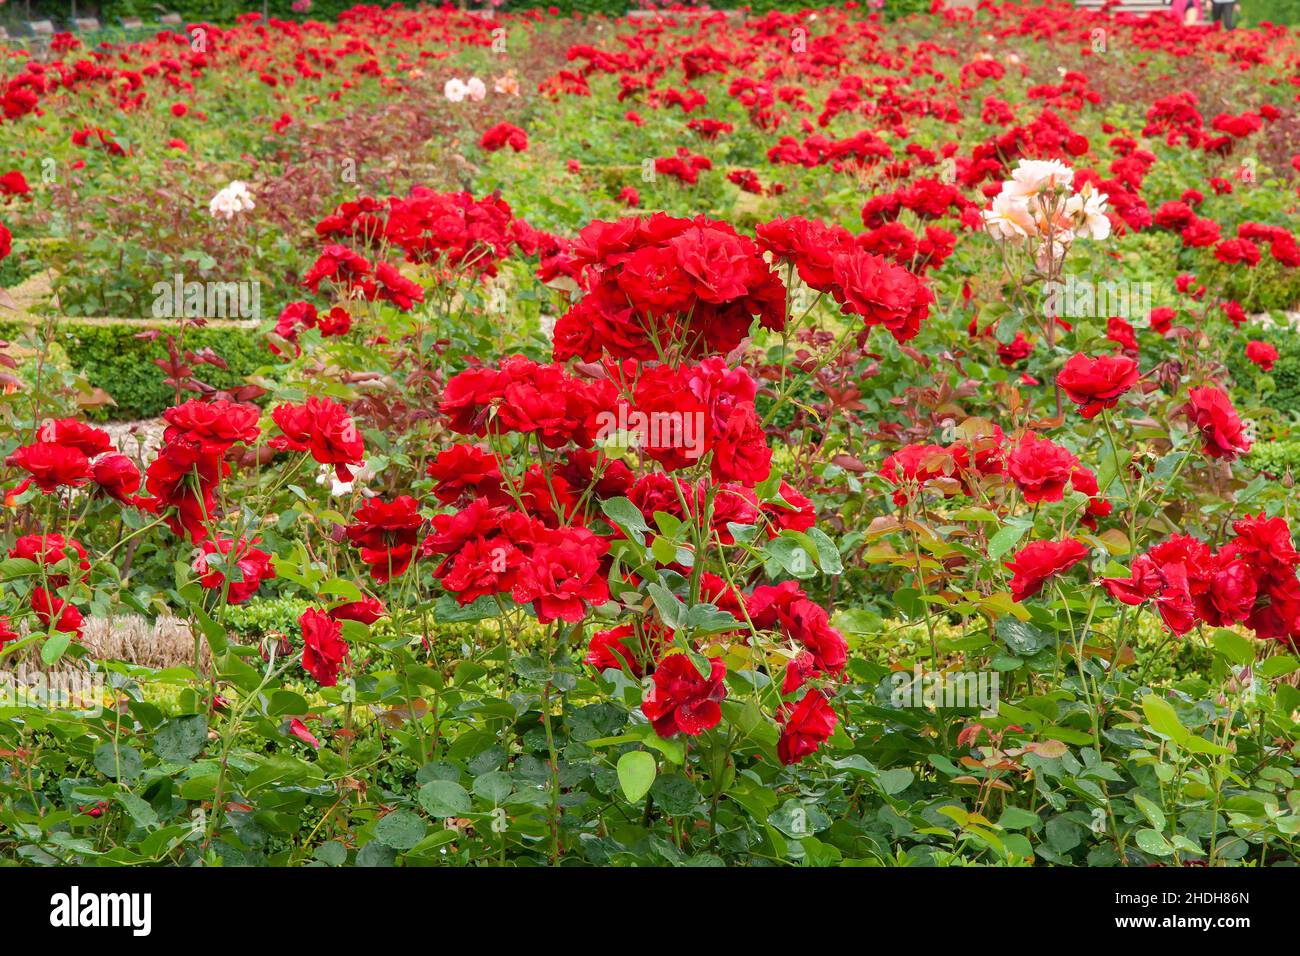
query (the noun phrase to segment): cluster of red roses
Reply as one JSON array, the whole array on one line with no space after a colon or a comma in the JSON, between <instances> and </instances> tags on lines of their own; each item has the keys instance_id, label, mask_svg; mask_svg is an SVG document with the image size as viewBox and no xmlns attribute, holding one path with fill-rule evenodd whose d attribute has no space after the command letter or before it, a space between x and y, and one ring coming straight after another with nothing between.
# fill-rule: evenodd
<instances>
[{"instance_id":1,"label":"cluster of red roses","mask_svg":"<svg viewBox=\"0 0 1300 956\"><path fill-rule=\"evenodd\" d=\"M487 129L481 138L480 145L485 151L494 152L508 146L515 152L521 152L527 150L528 142L526 131L508 122L501 122Z\"/></svg>"},{"instance_id":2,"label":"cluster of red roses","mask_svg":"<svg viewBox=\"0 0 1300 956\"><path fill-rule=\"evenodd\" d=\"M37 431L33 442L18 448L6 458L6 464L22 469L30 476L6 494L7 499L17 498L34 485L44 494L53 494L93 484L93 491L125 504L136 503L135 494L142 483L139 471L127 456L117 453L107 432L72 419L46 421ZM33 587L29 600L30 608L44 627L79 635L83 621L80 610L56 593L70 582L69 576L61 573L51 574L48 569L75 555L82 571L89 570L86 549L77 541L52 534L22 536L8 554L19 557L34 561L42 568L41 581ZM0 619L0 646L13 636L6 619Z\"/></svg>"},{"instance_id":3,"label":"cluster of red roses","mask_svg":"<svg viewBox=\"0 0 1300 956\"><path fill-rule=\"evenodd\" d=\"M560 362L575 356L585 361L599 361L603 352L617 359L653 360L665 355L695 356L728 353L742 341L756 315L762 327L780 331L786 320L786 290L752 239L738 234L731 226L702 217L691 220L656 214L648 218L593 222L583 228L570 248L553 262L542 277L559 272L575 277L586 294L557 321L554 333L554 359Z\"/></svg>"},{"instance_id":4,"label":"cluster of red roses","mask_svg":"<svg viewBox=\"0 0 1300 956\"><path fill-rule=\"evenodd\" d=\"M137 506L164 517L174 533L187 537L203 549L194 565L204 587L226 590L226 598L231 604L246 601L255 593L261 581L275 576L268 554L256 548L257 540L229 539L216 530L222 514L217 495L221 480L231 473L231 451L237 443L252 447L261 436L260 412L255 406L219 399L212 401L191 400L163 412L167 425L157 457L146 469L144 483L147 495L136 499ZM362 464L365 447L345 407L331 400L310 398L302 405L285 404L273 409L272 418L280 431L268 443L275 450L309 453L319 464L332 465L340 479L351 478L350 468ZM240 580L230 580L228 575L211 566L216 555L240 570Z\"/></svg>"},{"instance_id":5,"label":"cluster of red roses","mask_svg":"<svg viewBox=\"0 0 1300 956\"><path fill-rule=\"evenodd\" d=\"M101 492L125 504L140 486L140 475L130 458L115 451L108 433L73 419L48 420L37 430L34 442L20 447L8 456L5 463L25 470L31 477L11 491L11 495L21 494L33 482L43 493L53 493L60 487L78 487L90 482Z\"/></svg>"},{"instance_id":6,"label":"cluster of red roses","mask_svg":"<svg viewBox=\"0 0 1300 956\"><path fill-rule=\"evenodd\" d=\"M1280 517L1267 518L1262 515L1243 518L1232 523L1237 536L1216 552L1203 542L1186 535L1172 535L1133 561L1128 578L1103 578L1101 583L1112 596L1126 604L1138 605L1150 600L1171 632L1182 635L1199 622L1218 627L1242 623L1254 630L1258 637L1296 642L1300 637L1300 582L1297 578L1300 556L1294 548L1288 522Z\"/></svg>"},{"instance_id":7,"label":"cluster of red roses","mask_svg":"<svg viewBox=\"0 0 1300 956\"><path fill-rule=\"evenodd\" d=\"M867 328L882 325L900 344L916 337L934 299L926 283L902 266L864 248L863 240L874 242L873 233L856 240L846 229L799 217L790 217L759 225L756 231L759 243L778 261L792 264L805 284L818 292L830 294L846 313L861 316Z\"/></svg>"},{"instance_id":8,"label":"cluster of red roses","mask_svg":"<svg viewBox=\"0 0 1300 956\"><path fill-rule=\"evenodd\" d=\"M59 592L73 580L86 581L91 566L84 546L74 538L66 538L60 533L23 535L18 539L8 553L10 558L32 561L39 567L40 582L34 586L29 599L30 609L44 628L79 636L84 620L83 615L73 603L59 596ZM10 627L8 617L0 615L0 648L18 636Z\"/></svg>"},{"instance_id":9,"label":"cluster of red roses","mask_svg":"<svg viewBox=\"0 0 1300 956\"><path fill-rule=\"evenodd\" d=\"M1007 476L1029 504L1063 501L1066 486L1091 497L1083 516L1085 521L1110 514L1110 503L1097 496L1099 489L1095 474L1080 463L1077 457L1065 447L1027 431L1009 445L1001 429L993 424L986 433L945 446L914 444L905 446L886 458L878 473L896 487L894 502L902 507L919 491L933 487L947 496L961 493L971 497L974 493L974 482L981 478Z\"/></svg>"}]
</instances>

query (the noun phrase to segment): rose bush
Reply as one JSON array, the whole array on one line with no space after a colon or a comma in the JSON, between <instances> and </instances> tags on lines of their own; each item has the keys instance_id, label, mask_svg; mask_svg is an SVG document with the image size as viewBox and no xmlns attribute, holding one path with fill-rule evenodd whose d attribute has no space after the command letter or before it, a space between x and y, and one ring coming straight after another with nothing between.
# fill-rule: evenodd
<instances>
[{"instance_id":1,"label":"rose bush","mask_svg":"<svg viewBox=\"0 0 1300 956\"><path fill-rule=\"evenodd\" d=\"M0 662L17 688L71 674L101 681L93 700L0 699L0 847L7 859L35 864L910 864L1269 865L1295 861L1300 592L1290 476L1250 465L1254 444L1289 427L1268 401L1276 352L1255 330L1262 287L1297 292L1294 37L1281 28L1231 32L1052 5L1006 5L883 22L853 7L728 19L723 13L586 23L579 43L551 16L353 8L331 24L243 19L101 52L60 40L61 59L12 63L0 136L33 137L4 214L20 257L58 271L58 305L76 312L129 302L179 266L263 283L265 366L233 388L203 380L223 357L185 342L214 315L177 314L157 376L174 397L152 442L119 437L74 412L91 385L59 359L57 320L38 321L3 357L4 545ZM94 652L91 629L125 610L184 621L193 650L161 669ZM352 180L318 176L322 156L380 169ZM89 202L149 182L120 210ZM392 119L402 109L425 118L403 133ZM1227 91L1240 110L1203 115ZM42 149L62 173L40 181Z\"/></svg>"}]
</instances>

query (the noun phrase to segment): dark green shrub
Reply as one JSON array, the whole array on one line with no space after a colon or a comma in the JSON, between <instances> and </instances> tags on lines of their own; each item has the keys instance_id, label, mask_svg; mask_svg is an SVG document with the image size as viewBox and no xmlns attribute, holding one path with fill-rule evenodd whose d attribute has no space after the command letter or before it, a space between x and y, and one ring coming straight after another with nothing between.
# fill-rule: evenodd
<instances>
[{"instance_id":1,"label":"dark green shrub","mask_svg":"<svg viewBox=\"0 0 1300 956\"><path fill-rule=\"evenodd\" d=\"M117 404L107 409L107 415L120 420L154 417L174 403L174 391L163 383L164 373L153 361L167 356L166 336L150 341L136 337L146 326L125 322L65 321L56 326L56 340L66 354L72 369L84 372L90 384L108 392ZM185 347L192 350L210 348L228 364L227 371L207 364L198 370L199 379L221 388L235 387L268 362L271 357L264 338L256 328L225 326L211 326L186 332ZM16 337L20 330L18 322L0 323L0 339Z\"/></svg>"}]
</instances>

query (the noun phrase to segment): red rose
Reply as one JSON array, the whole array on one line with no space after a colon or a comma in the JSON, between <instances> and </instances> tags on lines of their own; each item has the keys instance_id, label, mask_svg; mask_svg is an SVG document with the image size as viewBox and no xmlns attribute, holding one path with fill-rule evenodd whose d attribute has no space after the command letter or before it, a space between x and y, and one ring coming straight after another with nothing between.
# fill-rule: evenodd
<instances>
[{"instance_id":1,"label":"red rose","mask_svg":"<svg viewBox=\"0 0 1300 956\"><path fill-rule=\"evenodd\" d=\"M835 285L831 292L847 313L862 315L867 328L883 324L900 344L914 338L928 314L933 295L923 282L910 272L886 259L861 250L856 250L836 258L833 269Z\"/></svg>"},{"instance_id":2,"label":"red rose","mask_svg":"<svg viewBox=\"0 0 1300 956\"><path fill-rule=\"evenodd\" d=\"M837 722L837 716L820 690L812 689L786 714L777 747L779 760L786 765L798 763L805 757L817 751L833 732Z\"/></svg>"},{"instance_id":3,"label":"red rose","mask_svg":"<svg viewBox=\"0 0 1300 956\"><path fill-rule=\"evenodd\" d=\"M113 446L109 434L102 430L70 418L46 421L37 432L36 437L38 441L53 443L76 449L88 458L92 458L111 450Z\"/></svg>"},{"instance_id":4,"label":"red rose","mask_svg":"<svg viewBox=\"0 0 1300 956\"><path fill-rule=\"evenodd\" d=\"M129 503L128 498L139 490L142 480L139 470L131 459L122 454L114 454L101 457L92 464L92 479L107 495L123 503Z\"/></svg>"},{"instance_id":5,"label":"red rose","mask_svg":"<svg viewBox=\"0 0 1300 956\"><path fill-rule=\"evenodd\" d=\"M1004 565L1013 572L1011 587L1013 600L1021 602L1039 592L1047 579L1071 568L1088 554L1088 549L1078 541L1069 539L1061 541L1043 541L1030 543L1015 554L1012 561Z\"/></svg>"},{"instance_id":6,"label":"red rose","mask_svg":"<svg viewBox=\"0 0 1300 956\"><path fill-rule=\"evenodd\" d=\"M558 528L536 546L521 568L512 594L518 603L532 603L542 624L558 619L573 623L581 620L587 615L587 605L607 603L610 596L607 582L602 573L600 559L608 550L608 542L584 528Z\"/></svg>"},{"instance_id":7,"label":"red rose","mask_svg":"<svg viewBox=\"0 0 1300 956\"><path fill-rule=\"evenodd\" d=\"M998 344L997 353L999 360L1002 364L1010 366L1022 361L1032 354L1034 346L1025 336L1023 331L1017 331L1016 336L1010 344Z\"/></svg>"},{"instance_id":8,"label":"red rose","mask_svg":"<svg viewBox=\"0 0 1300 956\"><path fill-rule=\"evenodd\" d=\"M1149 325L1152 330L1162 335L1166 334L1169 330L1173 321L1176 317L1177 313L1175 309L1168 307L1159 307L1151 310L1149 317Z\"/></svg>"},{"instance_id":9,"label":"red rose","mask_svg":"<svg viewBox=\"0 0 1300 956\"><path fill-rule=\"evenodd\" d=\"M6 644L18 639L20 635L11 628L8 616L0 615L0 650L2 650Z\"/></svg>"},{"instance_id":10,"label":"red rose","mask_svg":"<svg viewBox=\"0 0 1300 956\"><path fill-rule=\"evenodd\" d=\"M435 481L434 494L443 504L450 504L464 498L483 496L494 499L501 491L502 477L499 470L496 457L490 452L473 445L455 444L444 449L427 465L426 474Z\"/></svg>"},{"instance_id":11,"label":"red rose","mask_svg":"<svg viewBox=\"0 0 1300 956\"><path fill-rule=\"evenodd\" d=\"M489 152L494 152L508 145L516 152L527 150L528 142L525 131L507 122L502 122L486 130L480 141L480 147Z\"/></svg>"},{"instance_id":12,"label":"red rose","mask_svg":"<svg viewBox=\"0 0 1300 956\"><path fill-rule=\"evenodd\" d=\"M234 605L244 603L256 593L262 580L276 578L269 554L255 547L261 539L240 539L238 545L231 539L221 537L216 544L211 540L203 541L202 552L194 562L194 569L200 576L200 584L209 590L220 591L225 588L227 603ZM227 576L219 570L210 569L208 556L219 553L227 558L223 563L228 567L231 561L230 554L234 550L234 562L240 573L240 580L230 580L227 586Z\"/></svg>"},{"instance_id":13,"label":"red rose","mask_svg":"<svg viewBox=\"0 0 1300 956\"><path fill-rule=\"evenodd\" d=\"M659 625L647 621L643 627L639 628L632 624L624 624L612 629L595 632L590 642L584 661L600 672L610 669L623 670L638 678L643 677L647 665L658 659L671 640L671 633Z\"/></svg>"},{"instance_id":14,"label":"red rose","mask_svg":"<svg viewBox=\"0 0 1300 956\"><path fill-rule=\"evenodd\" d=\"M420 526L423 522L417 501L408 496L399 496L391 502L384 502L378 498L367 500L353 515L354 523L346 527L347 538L359 548L362 561L368 565L373 579L381 583L404 573L412 560Z\"/></svg>"},{"instance_id":15,"label":"red rose","mask_svg":"<svg viewBox=\"0 0 1300 956\"><path fill-rule=\"evenodd\" d=\"M1028 503L1062 501L1065 486L1079 465L1077 458L1065 448L1047 439L1041 439L1032 433L1026 433L1007 460L1007 472L1016 483Z\"/></svg>"},{"instance_id":16,"label":"red rose","mask_svg":"<svg viewBox=\"0 0 1300 956\"><path fill-rule=\"evenodd\" d=\"M43 586L38 586L33 589L30 599L30 607L45 629L52 627L59 632L70 633L79 639L84 619L79 610L70 603L52 594Z\"/></svg>"},{"instance_id":17,"label":"red rose","mask_svg":"<svg viewBox=\"0 0 1300 956\"><path fill-rule=\"evenodd\" d=\"M1252 340L1247 343L1245 351L1247 358L1265 372L1269 372L1279 357L1277 349L1269 343L1258 340Z\"/></svg>"},{"instance_id":18,"label":"red rose","mask_svg":"<svg viewBox=\"0 0 1300 956\"><path fill-rule=\"evenodd\" d=\"M272 438L268 444L279 450L308 451L317 462L334 465L337 478L344 482L352 481L353 473L349 466L359 467L364 461L364 443L353 421L344 406L332 400L309 397L304 405L281 405L272 412L272 419L284 434Z\"/></svg>"},{"instance_id":19,"label":"red rose","mask_svg":"<svg viewBox=\"0 0 1300 956\"><path fill-rule=\"evenodd\" d=\"M30 534L19 537L8 552L9 557L30 560L43 567L44 579L47 584L56 589L64 587L71 579L67 573L55 573L54 569L66 562L68 568L83 572L76 577L84 580L91 566L84 547L76 538L66 539L62 534L52 533L48 534Z\"/></svg>"},{"instance_id":20,"label":"red rose","mask_svg":"<svg viewBox=\"0 0 1300 956\"><path fill-rule=\"evenodd\" d=\"M852 235L841 227L795 216L772 221L758 226L755 231L759 244L770 252L775 259L794 264L801 279L810 287L820 292L830 292L835 282L833 271L836 256L852 248Z\"/></svg>"},{"instance_id":21,"label":"red rose","mask_svg":"<svg viewBox=\"0 0 1300 956\"><path fill-rule=\"evenodd\" d=\"M327 612L331 618L337 621L352 620L368 626L373 624L387 613L386 608L382 601L372 596L367 596L361 600L346 603L333 607Z\"/></svg>"},{"instance_id":22,"label":"red rose","mask_svg":"<svg viewBox=\"0 0 1300 956\"><path fill-rule=\"evenodd\" d=\"M44 493L52 493L62 485L77 486L83 484L90 475L90 464L86 455L78 449L45 441L38 441L30 445L20 447L6 458L6 464L20 468L31 474L33 480Z\"/></svg>"},{"instance_id":23,"label":"red rose","mask_svg":"<svg viewBox=\"0 0 1300 956\"><path fill-rule=\"evenodd\" d=\"M342 625L328 616L325 612L315 608L309 608L298 618L304 643L302 662L304 668L322 687L335 686L342 663L349 653L348 645L342 638Z\"/></svg>"},{"instance_id":24,"label":"red rose","mask_svg":"<svg viewBox=\"0 0 1300 956\"><path fill-rule=\"evenodd\" d=\"M720 658L710 658L710 674L706 677L701 674L690 656L683 653L671 653L660 661L653 675L653 686L644 696L641 708L660 737L670 737L679 732L692 736L698 735L716 726L721 720L720 702L728 695L723 681L727 670Z\"/></svg>"},{"instance_id":25,"label":"red rose","mask_svg":"<svg viewBox=\"0 0 1300 956\"><path fill-rule=\"evenodd\" d=\"M1205 453L1213 458L1231 461L1250 450L1252 444L1245 432L1245 428L1226 393L1214 386L1190 389L1190 400L1184 410L1200 432Z\"/></svg>"},{"instance_id":26,"label":"red rose","mask_svg":"<svg viewBox=\"0 0 1300 956\"><path fill-rule=\"evenodd\" d=\"M1137 363L1125 356L1105 355L1094 359L1082 354L1076 354L1067 361L1058 374L1057 381L1072 402L1080 406L1081 415L1086 419L1092 419L1104 409L1116 407L1118 398L1137 383L1139 376Z\"/></svg>"},{"instance_id":27,"label":"red rose","mask_svg":"<svg viewBox=\"0 0 1300 956\"><path fill-rule=\"evenodd\" d=\"M200 453L222 455L238 442L250 445L255 443L260 433L258 422L260 412L256 406L220 399L210 402L193 399L178 406L165 410L163 416L168 425L164 433L164 442L172 443L183 438L195 442Z\"/></svg>"}]
</instances>

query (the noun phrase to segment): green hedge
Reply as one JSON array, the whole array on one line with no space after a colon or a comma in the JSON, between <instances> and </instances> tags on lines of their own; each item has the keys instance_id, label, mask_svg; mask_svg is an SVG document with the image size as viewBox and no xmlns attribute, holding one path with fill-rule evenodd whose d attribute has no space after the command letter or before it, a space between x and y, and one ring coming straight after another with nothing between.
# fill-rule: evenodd
<instances>
[{"instance_id":1,"label":"green hedge","mask_svg":"<svg viewBox=\"0 0 1300 956\"><path fill-rule=\"evenodd\" d=\"M167 356L166 335L152 341L135 338L143 327L130 323L63 320L57 324L55 335L73 370L84 372L90 384L108 392L117 404L105 409L105 415L119 421L155 417L174 402L174 391L163 384L164 373L153 361ZM185 348L193 350L209 347L229 365L226 371L210 365L198 366L197 377L221 389L242 384L247 376L270 364L271 357L264 338L257 329L222 326L191 329L186 333ZM14 322L0 323L0 339L17 339L27 327Z\"/></svg>"},{"instance_id":2,"label":"green hedge","mask_svg":"<svg viewBox=\"0 0 1300 956\"><path fill-rule=\"evenodd\" d=\"M1281 476L1289 472L1293 475L1300 475L1300 440L1257 442L1245 459L1246 464L1250 467L1273 476Z\"/></svg>"},{"instance_id":3,"label":"green hedge","mask_svg":"<svg viewBox=\"0 0 1300 956\"><path fill-rule=\"evenodd\" d=\"M1243 25L1253 26L1265 21L1282 24L1300 24L1300 0L1240 0L1240 20Z\"/></svg>"},{"instance_id":4,"label":"green hedge","mask_svg":"<svg viewBox=\"0 0 1300 956\"><path fill-rule=\"evenodd\" d=\"M1300 335L1286 326L1279 326L1266 331L1255 326L1244 326L1234 339L1234 343L1224 360L1239 389L1248 393L1259 386L1265 386L1262 403L1286 415L1293 413L1300 414ZM1264 373L1245 357L1245 344L1254 338L1272 344L1280 355L1270 372ZM1271 381L1271 390L1267 390L1266 380Z\"/></svg>"}]
</instances>

